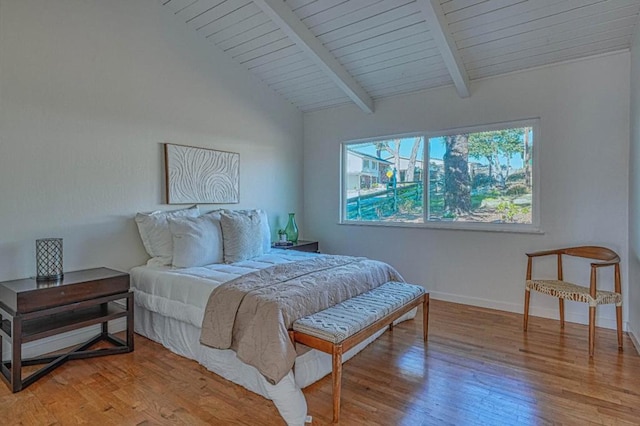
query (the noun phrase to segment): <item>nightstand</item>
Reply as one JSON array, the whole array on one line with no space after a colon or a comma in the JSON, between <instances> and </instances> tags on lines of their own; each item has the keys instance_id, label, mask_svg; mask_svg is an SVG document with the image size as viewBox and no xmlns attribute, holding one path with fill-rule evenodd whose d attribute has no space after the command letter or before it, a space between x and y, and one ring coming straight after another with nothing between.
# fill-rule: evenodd
<instances>
[{"instance_id":1,"label":"nightstand","mask_svg":"<svg viewBox=\"0 0 640 426\"><path fill-rule=\"evenodd\" d=\"M312 252L319 253L319 245L317 241L312 241L298 240L298 242L290 246L277 246L272 243L272 248L277 249L289 250L293 250L307 252Z\"/></svg>"},{"instance_id":2,"label":"nightstand","mask_svg":"<svg viewBox=\"0 0 640 426\"><path fill-rule=\"evenodd\" d=\"M60 281L38 281L34 278L0 282L0 352L4 338L11 343L11 355L8 361L3 360L0 364L1 375L12 391L17 392L25 388L57 367L69 360L131 352L134 348L133 335L133 293L129 291L129 274L105 268L97 268L66 273ZM66 353L22 360L22 344L101 323L101 332L87 342L76 346ZM127 329L126 342L108 332L108 322L126 316ZM22 374L22 366L47 364L23 379ZM96 349L88 349L100 341L107 341L112 346ZM125 303L113 303L120 300Z\"/></svg>"}]
</instances>

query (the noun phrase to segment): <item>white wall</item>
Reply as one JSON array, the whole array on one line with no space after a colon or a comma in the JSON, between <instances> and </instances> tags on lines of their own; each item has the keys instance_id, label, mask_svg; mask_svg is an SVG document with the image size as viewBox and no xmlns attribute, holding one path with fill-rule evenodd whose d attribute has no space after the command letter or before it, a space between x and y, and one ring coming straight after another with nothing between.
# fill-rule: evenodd
<instances>
[{"instance_id":1,"label":"white wall","mask_svg":"<svg viewBox=\"0 0 640 426\"><path fill-rule=\"evenodd\" d=\"M300 212L299 224L302 228L302 114L185 25L181 25L157 0L0 0L0 251L0 280L32 276L35 272L34 239L45 237L63 237L65 271L101 266L126 270L147 260L133 220L136 212L180 207L164 205L162 145L166 142L240 152L240 203L230 207L242 208L260 207L269 210L272 228L285 226L287 211Z\"/></svg>"},{"instance_id":2,"label":"white wall","mask_svg":"<svg viewBox=\"0 0 640 426\"><path fill-rule=\"evenodd\" d=\"M637 26L633 41L631 55L631 77L630 81L631 89L631 143L629 160L630 172L629 199L629 293L628 297L630 331L636 347L640 351L639 341L640 337L640 26Z\"/></svg>"},{"instance_id":3,"label":"white wall","mask_svg":"<svg viewBox=\"0 0 640 426\"><path fill-rule=\"evenodd\" d=\"M598 58L548 67L476 82L472 86L472 97L460 99L452 86L376 102L376 113L368 115L351 106L318 111L304 115L305 149L305 181L304 204L307 237L320 239L322 251L367 256L391 262L410 282L425 284L436 298L518 312L522 312L526 261L525 252L568 245L589 244L609 246L621 255L623 264L623 289L627 292L628 239L629 59L629 53L619 53ZM340 143L349 140L411 132L436 130L530 118L540 117L539 153L542 235L347 225L338 225L339 207ZM557 317L557 299L542 295L532 295L532 315ZM566 314L569 321L587 322L587 310L584 304L568 302ZM615 326L614 307L602 307L598 312L599 326ZM612 273L601 276L604 284L612 286ZM582 279L588 279L589 269L587 265L580 273Z\"/></svg>"}]
</instances>

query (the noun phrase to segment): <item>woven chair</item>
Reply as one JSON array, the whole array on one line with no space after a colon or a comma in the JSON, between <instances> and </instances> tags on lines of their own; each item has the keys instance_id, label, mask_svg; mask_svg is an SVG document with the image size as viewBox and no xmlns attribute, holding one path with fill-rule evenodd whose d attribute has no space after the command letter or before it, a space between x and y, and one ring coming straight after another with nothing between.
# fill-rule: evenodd
<instances>
[{"instance_id":1,"label":"woven chair","mask_svg":"<svg viewBox=\"0 0 640 426\"><path fill-rule=\"evenodd\" d=\"M531 289L536 291L559 298L560 326L564 329L564 300L583 302L589 304L589 354L591 358L594 354L595 322L596 306L603 304L616 304L616 311L617 333L619 350L621 351L623 346L622 337L622 302L619 257L615 252L607 248L594 246L582 246L543 251L531 253L527 253L528 260L526 276L524 311L524 322L523 327L525 332L527 331L530 295ZM591 263L590 287L584 287L563 280L562 255L577 257L600 261ZM557 256L557 280L544 280L532 279L532 264L533 258L551 255ZM597 269L610 266L614 266L614 291L597 290Z\"/></svg>"}]
</instances>

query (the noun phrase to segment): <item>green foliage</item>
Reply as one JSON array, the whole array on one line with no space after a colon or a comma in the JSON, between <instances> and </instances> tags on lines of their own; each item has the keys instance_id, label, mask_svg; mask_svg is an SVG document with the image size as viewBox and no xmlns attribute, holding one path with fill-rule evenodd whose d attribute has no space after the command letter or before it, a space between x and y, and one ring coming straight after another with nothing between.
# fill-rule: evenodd
<instances>
[{"instance_id":1,"label":"green foliage","mask_svg":"<svg viewBox=\"0 0 640 426\"><path fill-rule=\"evenodd\" d=\"M479 192L481 193L473 194L471 197L471 210L474 211L479 208L482 204L483 201L487 198L487 194L484 192Z\"/></svg>"},{"instance_id":2,"label":"green foliage","mask_svg":"<svg viewBox=\"0 0 640 426\"><path fill-rule=\"evenodd\" d=\"M490 175L498 177L501 182L501 186L504 187L509 176L509 168L510 160L513 155L519 153L522 157L524 154L524 139L525 133L529 132L531 128L514 128L499 130L473 133L469 134L469 144L468 151L470 157L478 159L485 159L489 162ZM501 159L506 159L506 170L501 163Z\"/></svg>"},{"instance_id":3,"label":"green foliage","mask_svg":"<svg viewBox=\"0 0 640 426\"><path fill-rule=\"evenodd\" d=\"M422 214L422 200L417 200L414 198L407 198L409 199L404 199L400 201L398 207L400 212L403 213Z\"/></svg>"},{"instance_id":4,"label":"green foliage","mask_svg":"<svg viewBox=\"0 0 640 426\"><path fill-rule=\"evenodd\" d=\"M501 217L504 222L514 222L516 215L523 214L528 214L531 210L527 207L521 207L516 205L511 202L504 201L497 206L496 211L501 214Z\"/></svg>"},{"instance_id":5,"label":"green foliage","mask_svg":"<svg viewBox=\"0 0 640 426\"><path fill-rule=\"evenodd\" d=\"M515 184L510 186L509 186L506 191L506 195L522 195L527 193L528 189L526 185L524 184Z\"/></svg>"},{"instance_id":6,"label":"green foliage","mask_svg":"<svg viewBox=\"0 0 640 426\"><path fill-rule=\"evenodd\" d=\"M493 185L494 181L494 179L486 174L484 173L479 173L474 176L472 182L472 189L474 189L482 187L487 187Z\"/></svg>"},{"instance_id":7,"label":"green foliage","mask_svg":"<svg viewBox=\"0 0 640 426\"><path fill-rule=\"evenodd\" d=\"M517 173L512 174L507 178L507 182L511 182L524 181L525 179L525 173L523 172L519 172Z\"/></svg>"},{"instance_id":8,"label":"green foliage","mask_svg":"<svg viewBox=\"0 0 640 426\"><path fill-rule=\"evenodd\" d=\"M490 162L500 154L509 157L514 154L522 151L523 147L523 141L522 136L525 129L519 128L509 129L473 133L469 134L469 155L474 158L487 158Z\"/></svg>"}]
</instances>

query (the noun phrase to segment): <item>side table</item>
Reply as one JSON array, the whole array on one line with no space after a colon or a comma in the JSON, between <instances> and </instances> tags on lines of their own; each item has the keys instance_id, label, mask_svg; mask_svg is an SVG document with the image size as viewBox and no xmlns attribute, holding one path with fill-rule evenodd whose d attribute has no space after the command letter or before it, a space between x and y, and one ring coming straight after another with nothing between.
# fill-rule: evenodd
<instances>
[{"instance_id":1,"label":"side table","mask_svg":"<svg viewBox=\"0 0 640 426\"><path fill-rule=\"evenodd\" d=\"M311 252L318 253L319 251L319 245L318 241L313 241L299 240L292 245L284 246L279 246L273 243L271 247L275 249L292 250L307 252Z\"/></svg>"},{"instance_id":2,"label":"side table","mask_svg":"<svg viewBox=\"0 0 640 426\"><path fill-rule=\"evenodd\" d=\"M3 338L11 342L11 354L9 360L2 360L0 367L1 377L14 393L20 391L57 367L69 360L132 352L134 348L133 331L133 318L134 312L133 293L129 291L129 274L106 268L97 268L66 273L60 281L38 281L34 278L0 282L0 355L3 348ZM101 324L101 332L87 342L77 345L65 353L26 359L22 359L22 344L95 324ZM126 342L108 332L108 321L126 316ZM23 379L22 375L22 366L47 364ZM110 343L111 347L88 349L102 340ZM113 302L124 299L124 306Z\"/></svg>"}]
</instances>

